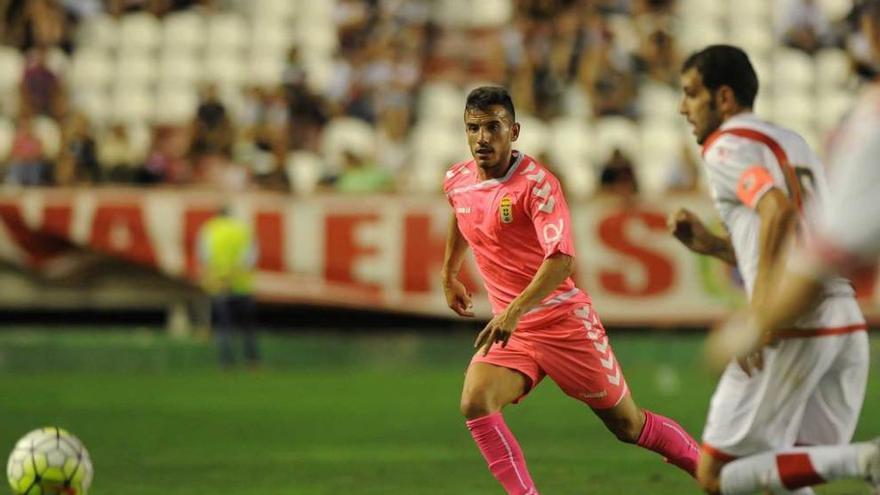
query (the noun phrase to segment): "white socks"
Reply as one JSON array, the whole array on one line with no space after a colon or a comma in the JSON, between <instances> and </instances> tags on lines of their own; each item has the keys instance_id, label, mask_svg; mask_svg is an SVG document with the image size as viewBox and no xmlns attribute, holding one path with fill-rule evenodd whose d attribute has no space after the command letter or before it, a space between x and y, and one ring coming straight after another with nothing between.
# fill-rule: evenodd
<instances>
[{"instance_id":1,"label":"white socks","mask_svg":"<svg viewBox=\"0 0 880 495\"><path fill-rule=\"evenodd\" d=\"M864 479L868 476L864 459L868 453L868 449L877 449L873 444L861 443L849 445L797 448L782 452L769 452L742 458L731 462L723 467L720 478L723 495L749 495L762 490L770 490L773 494L795 493L799 495L809 495L815 493L811 490L804 491L799 489L824 483L828 481L853 478Z\"/></svg>"}]
</instances>

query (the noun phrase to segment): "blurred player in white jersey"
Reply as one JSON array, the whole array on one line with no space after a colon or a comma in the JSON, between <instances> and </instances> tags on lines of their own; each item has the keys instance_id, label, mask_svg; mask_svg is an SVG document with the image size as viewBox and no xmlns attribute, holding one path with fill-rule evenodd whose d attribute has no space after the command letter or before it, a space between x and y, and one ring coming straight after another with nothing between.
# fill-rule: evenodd
<instances>
[{"instance_id":1,"label":"blurred player in white jersey","mask_svg":"<svg viewBox=\"0 0 880 495\"><path fill-rule=\"evenodd\" d=\"M777 283L778 290L773 293L762 311L752 315L751 338L740 339L741 343L762 343L775 340L778 334L798 315L811 305L822 289L826 280L839 274L848 275L876 261L880 250L880 201L876 198L880 183L880 167L876 164L880 153L880 79L866 86L853 109L836 133L830 152L830 191L815 219L814 234L807 245L797 252L789 268ZM872 0L863 4L860 17L862 34L870 47L875 66L880 64L880 1ZM741 349L729 346L722 350L716 346L710 349L716 358L729 358Z\"/></svg>"},{"instance_id":2,"label":"blurred player in white jersey","mask_svg":"<svg viewBox=\"0 0 880 495\"><path fill-rule=\"evenodd\" d=\"M841 478L869 479L880 474L880 451L875 443L847 445L853 435L864 398L868 367L868 346L866 326L850 284L844 278L829 278L822 286L820 297L798 315L791 327L779 334L779 342L728 364L711 401L698 468L698 480L706 493L732 495L760 492L811 494L810 486ZM716 257L737 266L745 282L752 309L759 312L772 290L774 266L785 262L789 238L810 237L800 221L828 195L822 164L798 134L759 119L751 110L758 88L758 79L746 54L734 46L714 45L692 55L685 61L682 71L683 97L680 110L692 126L697 142L703 146L703 156L715 206L728 232L723 237L711 233L693 213L680 209L669 221L674 235L692 251Z\"/></svg>"}]
</instances>

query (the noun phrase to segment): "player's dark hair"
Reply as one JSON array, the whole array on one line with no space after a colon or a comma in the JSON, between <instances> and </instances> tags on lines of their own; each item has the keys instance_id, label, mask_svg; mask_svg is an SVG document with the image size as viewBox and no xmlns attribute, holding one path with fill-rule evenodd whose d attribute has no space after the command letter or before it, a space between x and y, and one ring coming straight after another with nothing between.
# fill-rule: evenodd
<instances>
[{"instance_id":1,"label":"player's dark hair","mask_svg":"<svg viewBox=\"0 0 880 495\"><path fill-rule=\"evenodd\" d=\"M727 45L712 45L690 55L685 61L682 67L682 73L694 68L702 77L703 85L712 92L723 86L727 86L731 88L738 103L742 106L748 108L752 107L759 88L759 82L755 71L746 53L738 47Z\"/></svg>"},{"instance_id":2,"label":"player's dark hair","mask_svg":"<svg viewBox=\"0 0 880 495\"><path fill-rule=\"evenodd\" d=\"M514 121L516 117L513 101L509 93L505 88L496 86L483 86L475 89L470 92L466 100L465 111L472 109L476 109L482 111L489 111L491 106L500 105L504 107Z\"/></svg>"}]
</instances>

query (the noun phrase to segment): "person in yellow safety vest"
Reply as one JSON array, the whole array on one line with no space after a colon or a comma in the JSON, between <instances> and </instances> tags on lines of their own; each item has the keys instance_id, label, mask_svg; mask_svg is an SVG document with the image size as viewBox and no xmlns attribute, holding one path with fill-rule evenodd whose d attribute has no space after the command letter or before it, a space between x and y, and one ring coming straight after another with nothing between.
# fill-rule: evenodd
<instances>
[{"instance_id":1,"label":"person in yellow safety vest","mask_svg":"<svg viewBox=\"0 0 880 495\"><path fill-rule=\"evenodd\" d=\"M233 216L228 208L223 208L218 214L203 225L198 235L201 279L203 289L211 296L212 324L218 345L221 365L228 368L234 365L233 337L236 332L241 333L244 341L244 357L250 367L256 367L259 362L259 353L256 340L255 317L255 306L253 296L253 273L258 251L258 246L247 223Z\"/></svg>"}]
</instances>

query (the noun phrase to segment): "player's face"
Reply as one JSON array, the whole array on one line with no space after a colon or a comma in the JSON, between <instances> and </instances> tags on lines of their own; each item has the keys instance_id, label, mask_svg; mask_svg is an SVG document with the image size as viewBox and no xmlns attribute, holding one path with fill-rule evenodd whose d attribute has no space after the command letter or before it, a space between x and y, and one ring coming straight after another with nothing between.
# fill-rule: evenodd
<instances>
[{"instance_id":1,"label":"player's face","mask_svg":"<svg viewBox=\"0 0 880 495\"><path fill-rule=\"evenodd\" d=\"M518 138L519 130L519 124L515 123L510 115L502 105L493 105L487 111L476 109L467 109L464 118L469 147L477 165L491 177L496 176L495 172L506 170L512 150L512 143Z\"/></svg>"},{"instance_id":2,"label":"player's face","mask_svg":"<svg viewBox=\"0 0 880 495\"><path fill-rule=\"evenodd\" d=\"M702 77L696 69L692 68L682 74L682 82L683 96L680 107L680 112L692 126L697 143L702 144L722 123L723 119L715 100L715 94L703 85Z\"/></svg>"}]
</instances>

